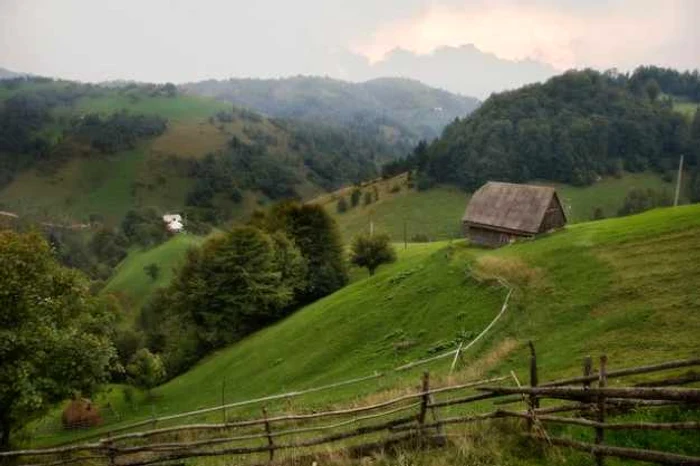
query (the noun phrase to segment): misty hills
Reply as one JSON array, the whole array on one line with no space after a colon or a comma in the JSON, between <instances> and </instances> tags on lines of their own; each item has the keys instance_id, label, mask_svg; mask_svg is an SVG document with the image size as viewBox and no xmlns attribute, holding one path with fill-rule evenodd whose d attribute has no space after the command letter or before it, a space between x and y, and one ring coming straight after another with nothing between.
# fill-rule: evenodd
<instances>
[{"instance_id":1,"label":"misty hills","mask_svg":"<svg viewBox=\"0 0 700 466\"><path fill-rule=\"evenodd\" d=\"M246 79L210 80L186 84L181 86L186 92L214 98L258 111L270 117L298 119L317 123L366 127L382 131L391 139L407 141L415 144L419 139L431 139L437 137L445 126L458 117L464 117L478 107L479 100L432 88L414 80L398 78L381 78L359 83L354 83L323 77L298 76L281 79Z\"/></svg>"},{"instance_id":2,"label":"misty hills","mask_svg":"<svg viewBox=\"0 0 700 466\"><path fill-rule=\"evenodd\" d=\"M19 73L0 67L0 80L5 79L12 79L27 76L26 74Z\"/></svg>"}]
</instances>

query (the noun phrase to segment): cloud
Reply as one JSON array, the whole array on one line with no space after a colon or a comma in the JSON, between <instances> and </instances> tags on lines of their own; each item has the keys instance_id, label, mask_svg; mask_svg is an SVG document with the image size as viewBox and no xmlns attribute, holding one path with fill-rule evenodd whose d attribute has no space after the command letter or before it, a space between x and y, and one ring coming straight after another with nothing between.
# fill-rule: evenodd
<instances>
[{"instance_id":1,"label":"cloud","mask_svg":"<svg viewBox=\"0 0 700 466\"><path fill-rule=\"evenodd\" d=\"M692 0L622 0L614 2L588 2L587 8L561 4L557 8L548 2L524 2L513 0L502 0L489 2L465 2L461 5L433 3L411 18L387 22L378 27L369 38L362 37L353 42L352 49L374 61L379 61L390 51L398 47L424 55L444 45L455 46L472 43L481 50L509 60L533 59L548 63L560 69L576 67L625 68L648 62L683 67L700 66L700 58L692 52L697 49L698 34L691 32L685 41L678 36L689 32L685 28L698 4ZM678 48L681 52L669 57L668 50Z\"/></svg>"}]
</instances>

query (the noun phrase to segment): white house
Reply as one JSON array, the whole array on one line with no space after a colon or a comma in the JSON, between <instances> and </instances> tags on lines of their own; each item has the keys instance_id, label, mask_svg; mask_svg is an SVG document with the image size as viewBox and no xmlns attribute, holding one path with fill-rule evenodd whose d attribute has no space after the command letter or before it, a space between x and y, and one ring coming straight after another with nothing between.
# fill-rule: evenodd
<instances>
[{"instance_id":1,"label":"white house","mask_svg":"<svg viewBox=\"0 0 700 466\"><path fill-rule=\"evenodd\" d=\"M172 233L178 233L184 230L184 226L183 221L181 215L177 214L165 214L162 218L165 224L168 231Z\"/></svg>"}]
</instances>

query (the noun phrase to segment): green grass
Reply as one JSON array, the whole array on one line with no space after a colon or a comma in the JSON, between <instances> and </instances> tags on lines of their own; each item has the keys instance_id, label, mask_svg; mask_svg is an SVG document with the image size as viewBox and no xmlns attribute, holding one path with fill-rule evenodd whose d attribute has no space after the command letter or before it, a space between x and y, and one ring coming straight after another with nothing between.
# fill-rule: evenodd
<instances>
[{"instance_id":1,"label":"green grass","mask_svg":"<svg viewBox=\"0 0 700 466\"><path fill-rule=\"evenodd\" d=\"M375 229L389 233L393 241L403 242L405 224L408 241L416 234L426 235L430 240L442 240L461 237L461 220L469 197L457 187L441 186L422 192L407 188L405 174L388 180L378 180L363 187L363 191L373 192L375 186L379 192L379 201L367 206L360 205L341 214L336 209L337 199L342 195L349 201L352 188L345 188L329 195L324 195L312 201L322 204L337 222L345 240L349 241L357 234L368 230L370 221L374 223ZM578 187L560 184L544 183L556 187L563 203L570 223L578 223L590 220L596 207L600 207L606 217L615 216L630 189L636 188L662 190L673 193L674 184L665 182L657 175L652 173L628 173L619 178L606 178L590 186ZM396 185L401 189L397 192L391 192Z\"/></svg>"},{"instance_id":2,"label":"green grass","mask_svg":"<svg viewBox=\"0 0 700 466\"><path fill-rule=\"evenodd\" d=\"M693 102L688 102L676 101L673 106L676 111L678 111L691 118L694 116L700 104Z\"/></svg>"},{"instance_id":3,"label":"green grass","mask_svg":"<svg viewBox=\"0 0 700 466\"><path fill-rule=\"evenodd\" d=\"M616 216L627 194L632 188L645 189L651 189L665 191L672 195L674 188L674 183L664 182L658 175L651 173L628 173L619 178L605 178L591 186L583 187L577 187L566 185L554 185L557 189L566 211L569 222L575 223L589 221L597 207L601 208L606 217Z\"/></svg>"},{"instance_id":4,"label":"green grass","mask_svg":"<svg viewBox=\"0 0 700 466\"><path fill-rule=\"evenodd\" d=\"M464 242L410 245L395 264L380 268L374 277L362 279L232 346L209 356L193 369L156 389L152 405L141 404L141 416L127 416L126 421L149 416L153 410L159 415L218 405L223 398L232 401L310 387L386 370L455 346L454 340L461 335L471 338L491 321L500 308L505 292L494 280L476 280L474 274L503 276L516 288L508 312L482 341L465 354L464 377L477 367L487 374L515 371L522 380L527 380L527 341L532 340L537 348L541 380L580 373L583 356L607 353L611 369L697 355L700 350L700 293L700 205L654 210L641 215L573 225L560 232L493 251L468 247ZM318 394L282 405L272 403L271 410L323 408L397 386L414 386L422 368ZM437 376L446 372L451 362L443 360L427 367ZM240 410L239 415L255 414Z\"/></svg>"},{"instance_id":5,"label":"green grass","mask_svg":"<svg viewBox=\"0 0 700 466\"><path fill-rule=\"evenodd\" d=\"M180 95L176 97L154 97L139 95L134 101L124 94L111 93L105 96L80 98L75 106L75 110L80 113L94 112L105 114L109 114L123 109L136 113L157 114L170 120L204 120L222 110L231 110L231 105L220 101L196 96Z\"/></svg>"},{"instance_id":6,"label":"green grass","mask_svg":"<svg viewBox=\"0 0 700 466\"><path fill-rule=\"evenodd\" d=\"M173 276L173 270L183 262L187 250L200 244L205 238L184 233L175 236L166 242L154 248L147 250L134 250L130 252L126 259L121 262L114 274L101 292L105 294L113 294L118 297L127 309L138 310L145 304L157 288L167 286ZM150 264L158 265L160 272L156 280L152 280L144 271L144 267Z\"/></svg>"}]
</instances>

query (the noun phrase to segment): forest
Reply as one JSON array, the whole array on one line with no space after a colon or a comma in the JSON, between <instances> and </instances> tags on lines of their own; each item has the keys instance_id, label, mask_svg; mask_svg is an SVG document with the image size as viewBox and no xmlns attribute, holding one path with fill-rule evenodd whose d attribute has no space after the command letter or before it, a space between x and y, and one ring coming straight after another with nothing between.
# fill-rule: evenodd
<instances>
[{"instance_id":1,"label":"forest","mask_svg":"<svg viewBox=\"0 0 700 466\"><path fill-rule=\"evenodd\" d=\"M700 155L700 117L697 113L692 121L673 109L674 98L696 99L700 79L697 73L680 73L658 68L641 68L629 76L612 71L602 73L594 70L570 71L541 84L533 84L517 90L494 95L470 116L456 121L447 127L439 139L416 146L412 155L401 161L385 166L383 171L386 176L408 168L416 168L429 185L431 181L458 185L467 191L473 191L489 180L524 182L534 180L549 180L580 186L592 184L603 176L619 176L623 171L636 172L652 170L668 178L677 167L680 155L684 155L687 166L695 173Z\"/></svg>"}]
</instances>

